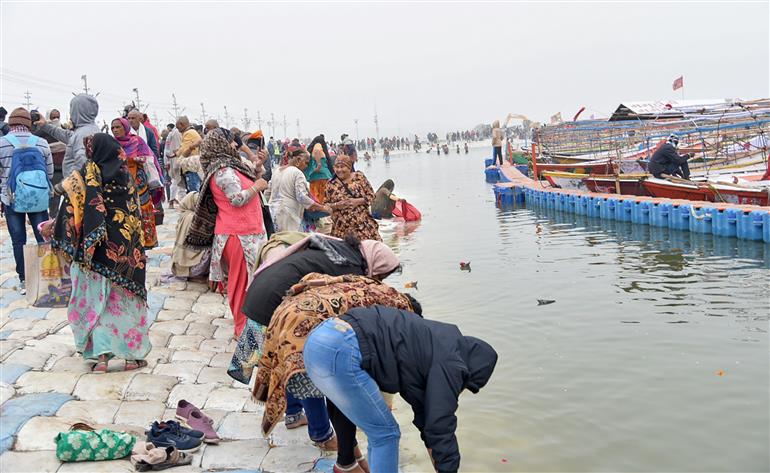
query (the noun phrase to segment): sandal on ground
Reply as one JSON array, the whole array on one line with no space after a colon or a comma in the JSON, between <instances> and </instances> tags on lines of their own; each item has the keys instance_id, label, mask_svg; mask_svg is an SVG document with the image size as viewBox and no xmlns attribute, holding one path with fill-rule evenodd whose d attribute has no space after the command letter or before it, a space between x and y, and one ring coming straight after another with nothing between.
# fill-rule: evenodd
<instances>
[{"instance_id":1,"label":"sandal on ground","mask_svg":"<svg viewBox=\"0 0 770 473\"><path fill-rule=\"evenodd\" d=\"M336 462L333 467L333 473L365 473L365 471L358 463L354 463L347 467L342 467Z\"/></svg>"},{"instance_id":2,"label":"sandal on ground","mask_svg":"<svg viewBox=\"0 0 770 473\"><path fill-rule=\"evenodd\" d=\"M158 463L150 463L145 460L139 461L136 465L136 471L158 471L163 470L177 466L192 464L192 455L179 451L176 447L170 446L165 448L165 459Z\"/></svg>"},{"instance_id":3,"label":"sandal on ground","mask_svg":"<svg viewBox=\"0 0 770 473\"><path fill-rule=\"evenodd\" d=\"M108 372L108 362L114 357L111 355L100 355L97 362L92 366L91 371L96 374L102 374Z\"/></svg>"},{"instance_id":4,"label":"sandal on ground","mask_svg":"<svg viewBox=\"0 0 770 473\"><path fill-rule=\"evenodd\" d=\"M146 360L126 360L125 364L124 371L130 371L140 369L148 366L148 364Z\"/></svg>"},{"instance_id":5,"label":"sandal on ground","mask_svg":"<svg viewBox=\"0 0 770 473\"><path fill-rule=\"evenodd\" d=\"M325 452L334 452L338 451L338 443L336 435L333 435L331 438L323 442L315 442L315 445Z\"/></svg>"},{"instance_id":6,"label":"sandal on ground","mask_svg":"<svg viewBox=\"0 0 770 473\"><path fill-rule=\"evenodd\" d=\"M360 450L358 446L355 446L354 453L355 459L358 464L365 473L370 473L370 470L368 462L363 454Z\"/></svg>"}]
</instances>

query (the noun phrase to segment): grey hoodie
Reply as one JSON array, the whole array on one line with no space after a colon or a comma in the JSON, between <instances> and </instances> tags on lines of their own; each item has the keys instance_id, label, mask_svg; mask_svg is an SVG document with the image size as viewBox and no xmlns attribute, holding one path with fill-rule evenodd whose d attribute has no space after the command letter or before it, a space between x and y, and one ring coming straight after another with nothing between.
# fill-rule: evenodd
<instances>
[{"instance_id":1,"label":"grey hoodie","mask_svg":"<svg viewBox=\"0 0 770 473\"><path fill-rule=\"evenodd\" d=\"M70 103L70 119L74 126L74 130L67 130L47 123L40 129L58 140L67 144L62 166L63 178L69 176L73 171L80 170L86 161L86 152L83 139L100 131L95 122L99 110L98 103L93 96L82 93L74 96Z\"/></svg>"}]
</instances>

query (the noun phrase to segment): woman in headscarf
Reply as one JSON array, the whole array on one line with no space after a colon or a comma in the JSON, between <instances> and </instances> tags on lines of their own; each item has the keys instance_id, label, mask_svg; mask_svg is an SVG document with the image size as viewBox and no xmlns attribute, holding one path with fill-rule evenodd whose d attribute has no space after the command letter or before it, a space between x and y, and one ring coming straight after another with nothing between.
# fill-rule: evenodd
<instances>
[{"instance_id":1,"label":"woman in headscarf","mask_svg":"<svg viewBox=\"0 0 770 473\"><path fill-rule=\"evenodd\" d=\"M308 147L311 151L311 160L304 172L310 185L310 191L316 201L322 204L325 202L325 196L328 180L331 179L333 170L327 148L322 134L312 141Z\"/></svg>"},{"instance_id":2,"label":"woman in headscarf","mask_svg":"<svg viewBox=\"0 0 770 473\"><path fill-rule=\"evenodd\" d=\"M201 147L200 161L205 174L193 220L184 243L192 249L202 250L211 247L210 281L217 282L227 281L227 296L235 323L234 332L237 338L246 326L246 318L241 311L246 292L256 268L256 263L261 248L267 239L263 222L259 193L267 187L267 182L257 176L252 167L244 162L230 144L230 140L225 131L218 128L206 134Z\"/></svg>"},{"instance_id":3,"label":"woman in headscarf","mask_svg":"<svg viewBox=\"0 0 770 473\"><path fill-rule=\"evenodd\" d=\"M323 399L324 395L316 388L307 375L303 358L303 348L310 332L325 320L338 316L355 307L368 307L376 304L420 313L422 309L414 299L374 279L358 275L331 276L311 273L291 288L283 302L275 311L267 332L253 391L256 400L266 402L262 424L263 434L268 435L279 421L287 407L287 402L295 399L310 400ZM355 425L332 403L327 402L328 413L337 435L338 455L334 471L368 471L366 461L357 446Z\"/></svg>"},{"instance_id":4,"label":"woman in headscarf","mask_svg":"<svg viewBox=\"0 0 770 473\"><path fill-rule=\"evenodd\" d=\"M201 250L197 250L189 248L184 245L185 239L191 225L198 199L198 192L189 192L179 203L178 207L180 214L176 227L176 238L171 257L172 263L172 272L176 277L183 278L194 278L208 275L210 260L211 249Z\"/></svg>"},{"instance_id":5,"label":"woman in headscarf","mask_svg":"<svg viewBox=\"0 0 770 473\"><path fill-rule=\"evenodd\" d=\"M137 369L148 365L143 359L151 349L148 328L145 277L146 260L142 240L142 218L134 180L127 166L126 157L120 144L108 134L98 133L84 140L88 159L81 170L74 172L62 182L66 193L53 228L52 247L62 252L73 263L71 267L72 291L68 309L68 318L75 340L76 349L87 359L98 359L92 370L98 373L106 372L109 359L113 357L125 359L125 370Z\"/></svg>"},{"instance_id":6,"label":"woman in headscarf","mask_svg":"<svg viewBox=\"0 0 770 473\"><path fill-rule=\"evenodd\" d=\"M335 175L327 184L325 204L332 209L333 226L331 235L336 237L343 238L350 233L360 240L376 240L381 241L378 225L369 212L369 207L374 197L372 186L362 172L353 172L353 161L348 155L342 155L337 157L334 167Z\"/></svg>"},{"instance_id":7,"label":"woman in headscarf","mask_svg":"<svg viewBox=\"0 0 770 473\"><path fill-rule=\"evenodd\" d=\"M135 184L141 209L141 215L144 240L144 247L148 249L157 246L157 234L152 196L149 187L148 176L145 170L145 163L149 162L154 164L155 159L152 151L144 140L140 137L130 133L130 123L124 118L117 118L111 122L111 131L125 153L127 166Z\"/></svg>"},{"instance_id":8,"label":"woman in headscarf","mask_svg":"<svg viewBox=\"0 0 770 473\"><path fill-rule=\"evenodd\" d=\"M394 183L390 178L383 183L375 194L371 207L372 216L376 219L388 219L393 217L393 212L397 199L392 193L394 189Z\"/></svg>"},{"instance_id":9,"label":"woman in headscarf","mask_svg":"<svg viewBox=\"0 0 770 473\"><path fill-rule=\"evenodd\" d=\"M316 202L311 196L307 179L303 172L308 166L308 152L301 148L296 148L288 153L288 163L277 170L270 182L268 191L271 212L276 232L293 232L302 231L303 214L305 210L331 210Z\"/></svg>"}]
</instances>

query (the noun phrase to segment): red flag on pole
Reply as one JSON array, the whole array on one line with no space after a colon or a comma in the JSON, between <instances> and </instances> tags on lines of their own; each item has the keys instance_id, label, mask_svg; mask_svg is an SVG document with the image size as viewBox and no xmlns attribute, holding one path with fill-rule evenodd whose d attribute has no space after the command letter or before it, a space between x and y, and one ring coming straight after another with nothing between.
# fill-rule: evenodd
<instances>
[{"instance_id":1,"label":"red flag on pole","mask_svg":"<svg viewBox=\"0 0 770 473\"><path fill-rule=\"evenodd\" d=\"M681 76L673 81L673 90L675 91L682 88L683 86L683 76Z\"/></svg>"}]
</instances>

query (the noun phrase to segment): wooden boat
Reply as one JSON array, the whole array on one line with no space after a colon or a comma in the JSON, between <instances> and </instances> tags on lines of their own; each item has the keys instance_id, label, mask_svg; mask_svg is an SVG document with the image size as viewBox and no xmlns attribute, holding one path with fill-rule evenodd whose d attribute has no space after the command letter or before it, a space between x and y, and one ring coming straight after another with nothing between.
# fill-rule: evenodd
<instances>
[{"instance_id":1,"label":"wooden boat","mask_svg":"<svg viewBox=\"0 0 770 473\"><path fill-rule=\"evenodd\" d=\"M551 171L577 173L594 175L595 174L609 174L613 172L613 165L607 160L598 160L600 161L568 164L558 163L554 164L538 163L538 172Z\"/></svg>"},{"instance_id":2,"label":"wooden boat","mask_svg":"<svg viewBox=\"0 0 770 473\"><path fill-rule=\"evenodd\" d=\"M622 174L618 175L601 175L589 176L583 179L586 188L593 192L617 194L619 189L621 195L627 195L650 196L649 191L644 187L643 182L649 175L644 174Z\"/></svg>"},{"instance_id":3,"label":"wooden boat","mask_svg":"<svg viewBox=\"0 0 770 473\"><path fill-rule=\"evenodd\" d=\"M739 204L768 206L768 189L756 188L749 188L737 185L711 182L695 182L677 179L669 180L650 178L642 183L652 196L674 199L683 199L695 201L725 202Z\"/></svg>"},{"instance_id":4,"label":"wooden boat","mask_svg":"<svg viewBox=\"0 0 770 473\"><path fill-rule=\"evenodd\" d=\"M554 187L565 189L582 190L587 190L583 180L590 175L583 173L576 173L552 171L544 171L546 172L539 173Z\"/></svg>"}]
</instances>

